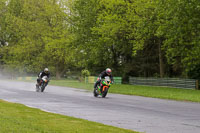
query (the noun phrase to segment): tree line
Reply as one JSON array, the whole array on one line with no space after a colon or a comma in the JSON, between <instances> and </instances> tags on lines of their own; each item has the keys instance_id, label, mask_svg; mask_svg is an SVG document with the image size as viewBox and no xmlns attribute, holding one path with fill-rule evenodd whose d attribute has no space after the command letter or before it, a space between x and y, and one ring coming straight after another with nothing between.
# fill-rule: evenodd
<instances>
[{"instance_id":1,"label":"tree line","mask_svg":"<svg viewBox=\"0 0 200 133\"><path fill-rule=\"evenodd\" d=\"M49 67L52 73L58 78L70 72L81 72L81 70L89 70L91 75L95 75L108 67L112 68L114 76L122 76L124 80L131 76L154 77L180 77L199 78L200 66L200 1L198 0L104 0L14 0L1 0L0 5L0 66L2 70L7 72L28 73L36 73L45 67Z\"/></svg>"}]
</instances>

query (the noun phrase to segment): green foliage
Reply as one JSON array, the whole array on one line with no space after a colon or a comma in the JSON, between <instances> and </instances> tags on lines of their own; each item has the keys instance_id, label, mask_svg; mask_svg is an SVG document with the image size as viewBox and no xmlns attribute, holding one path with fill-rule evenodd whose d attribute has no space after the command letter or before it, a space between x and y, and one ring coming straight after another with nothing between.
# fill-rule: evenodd
<instances>
[{"instance_id":1,"label":"green foliage","mask_svg":"<svg viewBox=\"0 0 200 133\"><path fill-rule=\"evenodd\" d=\"M96 26L92 28L93 34L97 34L95 35L99 37L96 40L97 46L101 55L104 55L103 60L103 62L107 62L107 66L109 63L112 67L116 68L119 67L122 62L123 64L123 60L122 59L119 63L120 58L118 57L125 58L131 55L132 51L132 46L129 42L128 34L130 33L130 29L129 29L127 21L128 21L125 14L127 13L127 6L125 1L123 0L112 0L106 1L102 0L101 2L100 0L100 9L104 9L100 11L97 17L97 24Z\"/></svg>"},{"instance_id":2,"label":"green foliage","mask_svg":"<svg viewBox=\"0 0 200 133\"><path fill-rule=\"evenodd\" d=\"M85 69L84 68L81 72L81 74L83 77L87 77L91 75L90 74L89 70Z\"/></svg>"},{"instance_id":3,"label":"green foliage","mask_svg":"<svg viewBox=\"0 0 200 133\"><path fill-rule=\"evenodd\" d=\"M67 19L68 14L64 11L67 10L62 6L58 4L58 1L50 0L37 0L39 1L31 0L26 0L20 1L12 0L7 5L8 9L6 18L7 32L6 34L12 35L11 39L7 41L9 45L5 49L4 61L8 65L14 65L17 70L27 72L37 72L46 67L50 67L53 73L58 74L58 77L65 72L68 67L73 65L72 56L73 50L70 46L73 39L73 35L70 31L69 26Z\"/></svg>"},{"instance_id":4,"label":"green foliage","mask_svg":"<svg viewBox=\"0 0 200 133\"><path fill-rule=\"evenodd\" d=\"M1 2L0 0L0 49L1 47L6 45L6 40L7 42L8 37L5 33L6 27L6 22L5 24L6 18L6 13L7 9L6 4L6 0L2 0Z\"/></svg>"},{"instance_id":5,"label":"green foliage","mask_svg":"<svg viewBox=\"0 0 200 133\"><path fill-rule=\"evenodd\" d=\"M196 79L200 80L200 64L196 65L190 68L190 71L189 69L188 74L189 78Z\"/></svg>"},{"instance_id":6,"label":"green foliage","mask_svg":"<svg viewBox=\"0 0 200 133\"><path fill-rule=\"evenodd\" d=\"M114 73L119 76L128 77L129 75L142 76L152 76L159 73L161 77L166 75L171 76L186 76L189 71L195 66L199 64L200 58L200 25L199 27L200 19L200 0L189 1L185 0L156 0L152 1L146 0L136 0L132 1L122 0L67 0L10 0L11 1L2 0L0 3L0 61L4 66L5 70L8 67L18 71L31 73L39 71L45 67L49 67L53 73L59 77L69 69L74 69L81 70L86 67L93 75L107 67L112 68Z\"/></svg>"},{"instance_id":7,"label":"green foliage","mask_svg":"<svg viewBox=\"0 0 200 133\"><path fill-rule=\"evenodd\" d=\"M200 15L199 17L200 5L200 1L196 0L192 1L167 0L169 1L163 1L158 4L163 8L162 12L161 10L162 16L163 26L160 30L162 32L166 39L164 43L164 47L166 51L166 55L169 62L170 63L175 64L173 63L181 62L184 67L186 71L193 67L193 65L197 65L199 63L200 57L198 53L200 52L199 41L200 40L199 35L200 34L199 29Z\"/></svg>"},{"instance_id":8,"label":"green foliage","mask_svg":"<svg viewBox=\"0 0 200 133\"><path fill-rule=\"evenodd\" d=\"M98 48L96 43L95 42L96 36L93 35L92 32L91 28L95 25L96 25L96 17L98 13L99 8L98 5L98 0L76 0L72 2L72 6L70 8L71 14L70 18L72 21L71 23L72 27L71 27L73 32L75 35L75 39L73 43L73 47L76 48L75 54L78 55L74 57L77 62L77 65L84 68L86 66L91 63L94 64L98 64L99 61L95 58L100 55L98 53Z\"/></svg>"}]
</instances>

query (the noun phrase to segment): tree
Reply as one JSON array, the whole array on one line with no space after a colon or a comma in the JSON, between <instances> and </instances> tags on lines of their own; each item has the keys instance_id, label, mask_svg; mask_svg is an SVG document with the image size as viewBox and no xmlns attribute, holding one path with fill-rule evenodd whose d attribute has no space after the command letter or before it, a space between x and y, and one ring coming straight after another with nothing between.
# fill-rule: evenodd
<instances>
[{"instance_id":1,"label":"tree","mask_svg":"<svg viewBox=\"0 0 200 133\"><path fill-rule=\"evenodd\" d=\"M74 33L75 37L75 39L73 43L73 47L77 50L75 50L75 55L76 53L75 59L77 63L76 66L79 67L89 69L94 71L97 69L99 69L100 62L98 58L100 56L98 52L98 48L96 43L95 41L97 37L97 36L92 33L92 28L96 25L96 21L99 10L99 0L74 0L73 2L72 0L72 5L70 7L70 16L72 32Z\"/></svg>"},{"instance_id":2,"label":"tree","mask_svg":"<svg viewBox=\"0 0 200 133\"><path fill-rule=\"evenodd\" d=\"M165 67L164 56L165 54L161 48L164 40L163 36L159 34L158 33L159 26L161 25L161 21L159 17L158 17L160 12L159 12L158 8L157 1L142 0L139 0L134 2L134 3L130 5L129 14L133 20L134 25L133 30L134 30L131 35L134 36L133 45L133 50L134 54L135 54L142 50L147 52L148 56L147 59L150 57L155 57L154 61L154 67L158 67L159 71L160 77L164 77L165 71ZM133 14L135 15L130 15ZM146 55L145 53L143 54Z\"/></svg>"},{"instance_id":3,"label":"tree","mask_svg":"<svg viewBox=\"0 0 200 133\"><path fill-rule=\"evenodd\" d=\"M5 49L4 51L7 51L6 56L4 56L4 60L6 63L6 65L12 65L19 70L25 72L37 72L46 67L50 67L52 72L55 72L58 79L64 71L68 68L67 64L71 63L70 56L73 50L68 48L70 44L73 39L72 34L69 30L69 24L67 21L67 17L68 15L63 5L59 5L61 1L50 0L37 0L39 1L31 0L20 0L22 1L11 0L8 4L9 11L6 17L7 21L7 31L12 35L11 40L8 41L9 45Z\"/></svg>"},{"instance_id":4,"label":"tree","mask_svg":"<svg viewBox=\"0 0 200 133\"><path fill-rule=\"evenodd\" d=\"M183 68L183 72L187 72L191 67L192 70L193 66L194 66L199 64L200 58L199 54L200 50L199 43L200 38L199 34L200 34L199 30L200 14L199 15L200 7L200 1L196 0L192 1L182 0L184 1L174 0L169 0L165 1L160 1L159 4L162 9L162 13L161 16L163 19L163 25L160 29L160 33L161 33L165 36L166 40L164 42L164 46L166 53L167 58L169 63L174 64L179 64L179 68Z\"/></svg>"},{"instance_id":5,"label":"tree","mask_svg":"<svg viewBox=\"0 0 200 133\"><path fill-rule=\"evenodd\" d=\"M0 4L0 47L5 46L7 41L8 35L5 34L6 27L5 18L7 11L6 0L5 1L1 1Z\"/></svg>"}]
</instances>

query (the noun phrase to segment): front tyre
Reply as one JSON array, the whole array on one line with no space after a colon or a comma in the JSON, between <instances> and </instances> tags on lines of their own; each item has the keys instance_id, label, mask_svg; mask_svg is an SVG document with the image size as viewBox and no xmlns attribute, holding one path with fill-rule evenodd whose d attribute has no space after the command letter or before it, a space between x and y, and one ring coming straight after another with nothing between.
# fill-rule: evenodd
<instances>
[{"instance_id":1,"label":"front tyre","mask_svg":"<svg viewBox=\"0 0 200 133\"><path fill-rule=\"evenodd\" d=\"M46 87L41 87L41 92L43 92L45 88Z\"/></svg>"},{"instance_id":2,"label":"front tyre","mask_svg":"<svg viewBox=\"0 0 200 133\"><path fill-rule=\"evenodd\" d=\"M41 85L41 91L42 93L45 89L46 85L47 84L43 83Z\"/></svg>"},{"instance_id":3,"label":"front tyre","mask_svg":"<svg viewBox=\"0 0 200 133\"><path fill-rule=\"evenodd\" d=\"M102 93L102 98L105 98L107 94L108 90L108 88L106 88Z\"/></svg>"}]
</instances>

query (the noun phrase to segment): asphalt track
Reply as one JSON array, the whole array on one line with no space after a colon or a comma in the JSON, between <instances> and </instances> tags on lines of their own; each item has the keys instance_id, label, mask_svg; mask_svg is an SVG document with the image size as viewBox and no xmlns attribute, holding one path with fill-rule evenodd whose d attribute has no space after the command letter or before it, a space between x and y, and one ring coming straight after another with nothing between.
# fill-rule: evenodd
<instances>
[{"instance_id":1,"label":"asphalt track","mask_svg":"<svg viewBox=\"0 0 200 133\"><path fill-rule=\"evenodd\" d=\"M169 100L165 100L135 96L131 96L115 94L108 93L107 98L95 98L91 92L84 90L65 87L51 86L47 86L47 87L44 93L35 92L35 83L11 81L0 80L0 98L10 102L21 103L25 105L30 107L39 108L45 111L86 119L92 121L98 122L122 128L130 129L136 131L150 133L200 133L200 103L185 102L181 102Z\"/></svg>"}]
</instances>

